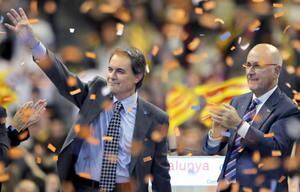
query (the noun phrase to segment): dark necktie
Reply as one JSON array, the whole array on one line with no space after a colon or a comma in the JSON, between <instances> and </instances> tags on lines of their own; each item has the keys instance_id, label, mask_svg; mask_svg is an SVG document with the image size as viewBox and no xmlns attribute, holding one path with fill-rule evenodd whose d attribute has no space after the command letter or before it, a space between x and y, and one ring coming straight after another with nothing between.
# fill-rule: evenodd
<instances>
[{"instance_id":1,"label":"dark necktie","mask_svg":"<svg viewBox=\"0 0 300 192\"><path fill-rule=\"evenodd\" d=\"M225 170L225 179L227 179L229 181L235 181L236 179L236 169L237 159L241 150L242 150L241 140L242 138L241 136L237 135L234 141L234 144L231 151L228 163ZM256 113L256 107L259 103L260 105L260 100L258 100L257 98L253 100L252 101L248 109L246 114L243 116L243 120L247 122L251 122Z\"/></svg>"},{"instance_id":2,"label":"dark necktie","mask_svg":"<svg viewBox=\"0 0 300 192\"><path fill-rule=\"evenodd\" d=\"M121 117L120 112L123 107L120 101L118 101L114 104L113 115L113 116L109 123L109 124L106 136L107 139L105 141L103 156L102 168L100 182L100 191L102 191L109 192L114 190L116 179L116 172L118 156L120 131L121 119Z\"/></svg>"}]
</instances>

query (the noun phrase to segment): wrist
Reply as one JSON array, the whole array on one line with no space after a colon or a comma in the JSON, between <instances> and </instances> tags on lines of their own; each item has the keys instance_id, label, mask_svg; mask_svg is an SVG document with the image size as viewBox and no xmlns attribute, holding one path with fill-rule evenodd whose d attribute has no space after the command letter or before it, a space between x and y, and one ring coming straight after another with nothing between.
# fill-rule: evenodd
<instances>
[{"instance_id":1,"label":"wrist","mask_svg":"<svg viewBox=\"0 0 300 192\"><path fill-rule=\"evenodd\" d=\"M237 126L236 127L237 130L239 130L239 128L243 125L244 121L242 118L241 120Z\"/></svg>"},{"instance_id":2,"label":"wrist","mask_svg":"<svg viewBox=\"0 0 300 192\"><path fill-rule=\"evenodd\" d=\"M212 129L210 129L208 133L211 138L215 140L220 140L224 137L222 135L217 133Z\"/></svg>"}]
</instances>

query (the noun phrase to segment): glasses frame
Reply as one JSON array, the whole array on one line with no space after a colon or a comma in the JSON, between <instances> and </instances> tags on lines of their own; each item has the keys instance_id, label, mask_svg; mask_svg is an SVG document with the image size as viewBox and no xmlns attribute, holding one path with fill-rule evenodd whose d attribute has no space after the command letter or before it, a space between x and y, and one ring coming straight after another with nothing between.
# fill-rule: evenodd
<instances>
[{"instance_id":1,"label":"glasses frame","mask_svg":"<svg viewBox=\"0 0 300 192\"><path fill-rule=\"evenodd\" d=\"M258 70L262 70L264 69L268 66L274 66L279 64L260 64L256 63L252 64L248 62L244 64L241 66L247 70L249 70L253 68L256 72Z\"/></svg>"}]
</instances>

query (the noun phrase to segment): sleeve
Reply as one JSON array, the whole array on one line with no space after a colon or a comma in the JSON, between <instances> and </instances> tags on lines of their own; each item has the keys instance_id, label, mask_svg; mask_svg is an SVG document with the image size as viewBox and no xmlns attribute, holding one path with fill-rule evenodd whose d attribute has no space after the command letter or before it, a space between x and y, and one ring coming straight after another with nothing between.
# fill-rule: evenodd
<instances>
[{"instance_id":1,"label":"sleeve","mask_svg":"<svg viewBox=\"0 0 300 192\"><path fill-rule=\"evenodd\" d=\"M154 157L154 161L152 167L153 180L152 185L152 190L156 192L171 192L170 176L169 173L170 165L167 158L168 146L167 142L167 138L165 137L162 141L156 144L155 152ZM165 124L169 126L169 122L167 116L164 124Z\"/></svg>"}]
</instances>

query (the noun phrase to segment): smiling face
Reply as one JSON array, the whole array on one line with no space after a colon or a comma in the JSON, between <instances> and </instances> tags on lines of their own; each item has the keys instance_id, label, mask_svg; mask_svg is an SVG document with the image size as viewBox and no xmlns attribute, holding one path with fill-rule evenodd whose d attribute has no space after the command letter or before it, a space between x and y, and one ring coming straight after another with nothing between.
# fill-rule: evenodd
<instances>
[{"instance_id":1,"label":"smiling face","mask_svg":"<svg viewBox=\"0 0 300 192\"><path fill-rule=\"evenodd\" d=\"M248 83L249 89L258 97L262 95L273 88L277 85L281 67L282 63L282 59L278 49L273 46L269 44L257 44L249 53L247 59L247 63L253 66L261 66L259 67L254 67L246 68L246 75ZM277 64L275 65L269 65L271 64Z\"/></svg>"},{"instance_id":2,"label":"smiling face","mask_svg":"<svg viewBox=\"0 0 300 192\"><path fill-rule=\"evenodd\" d=\"M123 53L117 53L112 56L109 63L108 69L107 80L107 84L110 89L112 94L119 100L125 99L126 98L130 96L135 92L136 88L136 84L141 80L142 76L143 75L139 74L135 75L132 70L131 63L129 56Z\"/></svg>"}]
</instances>

